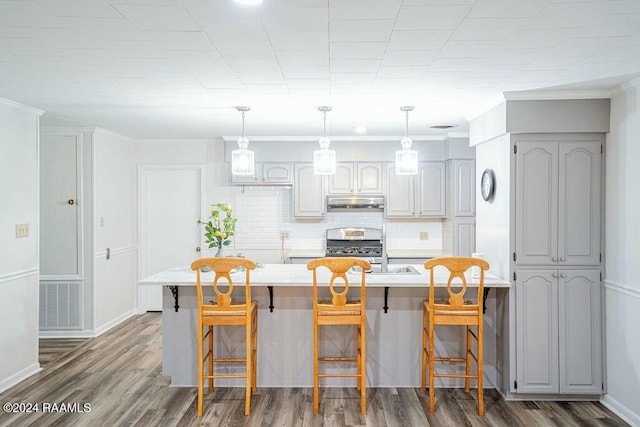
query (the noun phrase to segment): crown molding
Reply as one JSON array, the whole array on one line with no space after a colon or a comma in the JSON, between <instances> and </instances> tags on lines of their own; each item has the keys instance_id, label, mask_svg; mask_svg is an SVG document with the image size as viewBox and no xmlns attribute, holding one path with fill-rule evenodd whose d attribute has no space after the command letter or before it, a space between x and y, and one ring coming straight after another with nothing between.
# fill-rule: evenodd
<instances>
[{"instance_id":1,"label":"crown molding","mask_svg":"<svg viewBox=\"0 0 640 427\"><path fill-rule=\"evenodd\" d=\"M637 77L613 88L612 91L612 97L621 95L622 94L630 90L635 89L640 89L640 77Z\"/></svg>"},{"instance_id":2,"label":"crown molding","mask_svg":"<svg viewBox=\"0 0 640 427\"><path fill-rule=\"evenodd\" d=\"M9 107L21 110L29 113L39 117L40 116L45 113L45 111L23 104L4 98L0 98L0 104L5 105Z\"/></svg>"},{"instance_id":3,"label":"crown molding","mask_svg":"<svg viewBox=\"0 0 640 427\"><path fill-rule=\"evenodd\" d=\"M373 142L398 141L406 135L353 136L349 136L330 135L331 142ZM320 136L247 136L250 142L317 142ZM445 141L451 138L468 138L469 132L449 132L445 134L433 135L409 135L414 142L422 141L426 142L431 141ZM236 142L240 135L236 136L220 136L226 142Z\"/></svg>"},{"instance_id":4,"label":"crown molding","mask_svg":"<svg viewBox=\"0 0 640 427\"><path fill-rule=\"evenodd\" d=\"M591 90L540 90L528 91L506 92L502 93L506 101L523 100L566 100L589 99L603 99L611 97L611 89L595 89Z\"/></svg>"}]
</instances>

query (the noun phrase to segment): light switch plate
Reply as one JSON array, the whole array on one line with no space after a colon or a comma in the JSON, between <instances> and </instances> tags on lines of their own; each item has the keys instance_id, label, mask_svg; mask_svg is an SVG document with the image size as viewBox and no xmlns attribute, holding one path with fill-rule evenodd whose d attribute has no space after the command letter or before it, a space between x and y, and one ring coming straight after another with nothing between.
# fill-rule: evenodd
<instances>
[{"instance_id":1,"label":"light switch plate","mask_svg":"<svg viewBox=\"0 0 640 427\"><path fill-rule=\"evenodd\" d=\"M419 239L422 240L428 240L428 232L424 231L423 231L419 233Z\"/></svg>"},{"instance_id":2,"label":"light switch plate","mask_svg":"<svg viewBox=\"0 0 640 427\"><path fill-rule=\"evenodd\" d=\"M29 236L29 224L27 223L25 224L16 224L15 229L16 238L24 238Z\"/></svg>"}]
</instances>

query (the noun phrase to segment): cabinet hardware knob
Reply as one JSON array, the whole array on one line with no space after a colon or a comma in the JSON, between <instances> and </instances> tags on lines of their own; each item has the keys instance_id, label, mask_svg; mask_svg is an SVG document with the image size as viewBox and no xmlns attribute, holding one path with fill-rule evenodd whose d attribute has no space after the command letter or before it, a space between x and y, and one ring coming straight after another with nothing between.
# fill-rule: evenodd
<instances>
[{"instance_id":1,"label":"cabinet hardware knob","mask_svg":"<svg viewBox=\"0 0 640 427\"><path fill-rule=\"evenodd\" d=\"M559 276L562 278L566 278L567 277L566 274L563 273Z\"/></svg>"},{"instance_id":2,"label":"cabinet hardware knob","mask_svg":"<svg viewBox=\"0 0 640 427\"><path fill-rule=\"evenodd\" d=\"M201 248L202 247L198 246L195 248L196 252L201 252Z\"/></svg>"},{"instance_id":3,"label":"cabinet hardware knob","mask_svg":"<svg viewBox=\"0 0 640 427\"><path fill-rule=\"evenodd\" d=\"M559 260L555 257L553 257L551 258L552 262L556 262Z\"/></svg>"},{"instance_id":4,"label":"cabinet hardware knob","mask_svg":"<svg viewBox=\"0 0 640 427\"><path fill-rule=\"evenodd\" d=\"M74 199L70 199L67 201L68 205L73 205L75 204L75 200Z\"/></svg>"},{"instance_id":5,"label":"cabinet hardware knob","mask_svg":"<svg viewBox=\"0 0 640 427\"><path fill-rule=\"evenodd\" d=\"M567 260L563 257L561 257L560 260L561 262L565 262Z\"/></svg>"},{"instance_id":6,"label":"cabinet hardware knob","mask_svg":"<svg viewBox=\"0 0 640 427\"><path fill-rule=\"evenodd\" d=\"M556 273L552 273L552 277L557 278L558 276L558 274Z\"/></svg>"}]
</instances>

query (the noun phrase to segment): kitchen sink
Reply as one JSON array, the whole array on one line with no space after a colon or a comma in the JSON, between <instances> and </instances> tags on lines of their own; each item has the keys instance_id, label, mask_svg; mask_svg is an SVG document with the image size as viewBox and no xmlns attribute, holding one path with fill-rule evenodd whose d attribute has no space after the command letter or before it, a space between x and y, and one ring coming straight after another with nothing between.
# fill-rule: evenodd
<instances>
[{"instance_id":1,"label":"kitchen sink","mask_svg":"<svg viewBox=\"0 0 640 427\"><path fill-rule=\"evenodd\" d=\"M383 271L380 264L373 264L371 270L367 271L368 274L381 275L418 275L421 273L412 266L392 265L388 265L387 271ZM357 267L353 267L353 272L358 272L361 270Z\"/></svg>"}]
</instances>

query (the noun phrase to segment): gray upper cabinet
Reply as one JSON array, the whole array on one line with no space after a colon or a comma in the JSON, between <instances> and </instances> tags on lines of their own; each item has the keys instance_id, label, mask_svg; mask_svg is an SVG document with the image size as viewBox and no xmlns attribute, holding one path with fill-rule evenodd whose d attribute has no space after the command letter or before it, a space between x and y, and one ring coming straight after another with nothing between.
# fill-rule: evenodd
<instances>
[{"instance_id":1,"label":"gray upper cabinet","mask_svg":"<svg viewBox=\"0 0 640 427\"><path fill-rule=\"evenodd\" d=\"M336 174L329 177L329 194L383 194L383 170L381 162L343 162L336 165Z\"/></svg>"},{"instance_id":2,"label":"gray upper cabinet","mask_svg":"<svg viewBox=\"0 0 640 427\"><path fill-rule=\"evenodd\" d=\"M444 217L446 214L446 168L444 162L420 162L418 171L417 194L416 204L418 208L417 215L423 217Z\"/></svg>"},{"instance_id":3,"label":"gray upper cabinet","mask_svg":"<svg viewBox=\"0 0 640 427\"><path fill-rule=\"evenodd\" d=\"M395 163L385 163L385 217L430 217L441 218L446 215L445 197L446 189L446 170L444 162L420 162L418 176L395 175Z\"/></svg>"},{"instance_id":4,"label":"gray upper cabinet","mask_svg":"<svg viewBox=\"0 0 640 427\"><path fill-rule=\"evenodd\" d=\"M324 176L314 174L314 168L312 163L296 163L294 166L294 178L293 193L294 217L317 218L321 218L325 216L326 210L326 188Z\"/></svg>"},{"instance_id":5,"label":"gray upper cabinet","mask_svg":"<svg viewBox=\"0 0 640 427\"><path fill-rule=\"evenodd\" d=\"M578 394L602 394L601 304L600 275L598 270L561 270L530 270L518 271L516 283L517 349L517 393Z\"/></svg>"},{"instance_id":6,"label":"gray upper cabinet","mask_svg":"<svg viewBox=\"0 0 640 427\"><path fill-rule=\"evenodd\" d=\"M257 162L255 165L255 176L245 176L231 175L231 183L235 185L291 185L292 183L293 170L291 162Z\"/></svg>"},{"instance_id":7,"label":"gray upper cabinet","mask_svg":"<svg viewBox=\"0 0 640 427\"><path fill-rule=\"evenodd\" d=\"M600 141L574 142L541 142L517 142L516 165L516 256L518 265L596 266L600 264L601 146Z\"/></svg>"},{"instance_id":8,"label":"gray upper cabinet","mask_svg":"<svg viewBox=\"0 0 640 427\"><path fill-rule=\"evenodd\" d=\"M452 212L448 212L454 216L463 216L470 217L475 216L475 161L470 159L458 160L450 160L448 165L450 169L450 185L453 187L450 193L452 196Z\"/></svg>"}]
</instances>

